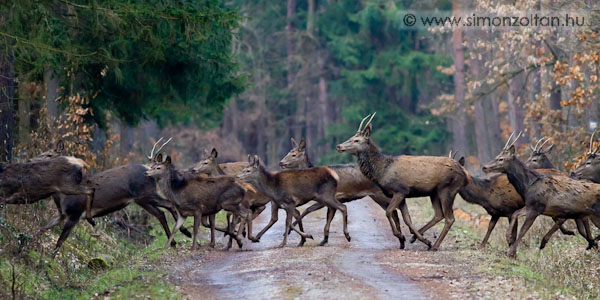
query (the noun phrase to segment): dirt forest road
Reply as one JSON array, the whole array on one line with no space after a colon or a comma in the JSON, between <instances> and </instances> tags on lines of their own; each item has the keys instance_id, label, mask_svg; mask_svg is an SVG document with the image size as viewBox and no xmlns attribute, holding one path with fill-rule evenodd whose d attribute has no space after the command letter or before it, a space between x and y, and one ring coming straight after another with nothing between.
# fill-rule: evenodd
<instances>
[{"instance_id":1,"label":"dirt forest road","mask_svg":"<svg viewBox=\"0 0 600 300\"><path fill-rule=\"evenodd\" d=\"M322 237L325 210L318 211L304 219L305 231L315 236L315 241L309 240L304 247L295 247L300 238L294 233L285 248L276 248L282 239L284 214L281 210L279 220L262 238L260 243L245 242L242 250L223 251L218 249L213 250L206 247L202 250L183 255L171 263L172 280L187 299L418 299L436 299L465 298L453 284L453 279L457 274L448 273L452 262L444 250L437 252L425 251L426 246L419 243L407 244L407 250L399 250L397 240L392 234L383 210L367 197L347 204L349 211L349 229L353 241L347 243L342 232L342 223L338 213L333 223L328 246L320 247L316 246ZM263 228L269 219L269 208L254 222L257 231ZM430 233L427 238L433 239Z\"/></svg>"}]
</instances>

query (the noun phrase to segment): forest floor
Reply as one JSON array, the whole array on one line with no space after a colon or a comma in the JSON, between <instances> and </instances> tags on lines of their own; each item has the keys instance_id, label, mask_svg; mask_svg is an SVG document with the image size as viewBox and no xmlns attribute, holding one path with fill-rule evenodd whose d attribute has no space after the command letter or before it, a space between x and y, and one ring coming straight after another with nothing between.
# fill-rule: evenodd
<instances>
[{"instance_id":1,"label":"forest floor","mask_svg":"<svg viewBox=\"0 0 600 300\"><path fill-rule=\"evenodd\" d=\"M551 293L552 298L563 298L562 292L544 288L536 279L536 274L505 258L492 258L497 252L478 251L479 235L473 232L472 227L488 226L484 218L476 218L461 210L459 218L438 252L426 251L426 246L419 242L408 244L405 250L398 250L398 240L393 236L383 210L368 198L348 203L349 229L353 241L347 242L343 235L341 217L337 215L332 225L329 244L323 247L317 247L325 221L325 210L318 211L304 219L305 231L315 236L315 241L309 240L304 247L295 247L300 238L293 233L286 248L276 248L282 239L284 217L283 212L275 226L263 236L260 243L245 242L243 249L226 251L205 247L197 251L190 251L187 245L185 249L169 250L178 252L167 259L166 268L171 273L170 278L185 299L386 299L390 298L403 299L501 299L546 298ZM418 225L424 224L432 215L429 199L409 199L414 223ZM255 222L255 230L261 229L269 220L269 208ZM440 224L427 232L426 237L433 242L441 228ZM499 228L495 235L503 236L504 230ZM403 233L409 238L407 227L403 227ZM462 218L461 213L470 216ZM480 225L474 225L475 218Z\"/></svg>"}]
</instances>

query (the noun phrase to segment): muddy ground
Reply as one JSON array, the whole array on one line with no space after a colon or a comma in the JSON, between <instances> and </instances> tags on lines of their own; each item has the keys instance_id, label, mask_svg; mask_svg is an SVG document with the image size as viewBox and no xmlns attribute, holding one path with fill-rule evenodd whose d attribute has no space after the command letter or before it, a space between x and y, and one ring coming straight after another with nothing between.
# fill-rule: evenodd
<instances>
[{"instance_id":1,"label":"muddy ground","mask_svg":"<svg viewBox=\"0 0 600 300\"><path fill-rule=\"evenodd\" d=\"M200 250L191 252L188 247L176 250L177 254L166 263L171 273L171 279L186 299L402 299L520 298L518 294L513 295L504 288L512 284L502 277L486 275L478 271L481 266L456 252L461 246L460 235L451 231L438 252L426 251L426 246L421 243L407 244L406 249L400 251L398 240L393 236L383 210L368 198L348 203L349 228L352 239L349 243L343 236L341 218L337 214L333 223L328 246L320 247L316 246L322 237L326 211L318 211L304 218L305 231L315 236L315 241L309 240L304 247L296 247L300 237L293 233L285 248L277 248L282 239L284 214L281 210L279 220L262 238L260 243L252 243L246 240L243 249L224 251L203 246ZM265 226L270 216L268 207L255 222L256 232ZM439 225L425 234L433 242L439 230ZM403 233L409 238L407 228L403 225ZM425 222L417 219L416 223L419 227ZM220 247L227 241L221 238ZM429 201L424 198L415 201Z\"/></svg>"}]
</instances>

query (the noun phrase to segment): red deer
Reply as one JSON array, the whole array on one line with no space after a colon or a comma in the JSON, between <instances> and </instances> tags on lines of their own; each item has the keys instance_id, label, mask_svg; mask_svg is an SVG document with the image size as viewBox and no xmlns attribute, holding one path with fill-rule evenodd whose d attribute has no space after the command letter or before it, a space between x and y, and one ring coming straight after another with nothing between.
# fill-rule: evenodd
<instances>
[{"instance_id":1,"label":"red deer","mask_svg":"<svg viewBox=\"0 0 600 300\"><path fill-rule=\"evenodd\" d=\"M292 220L296 207L303 205L312 200L316 201L325 205L329 208L328 213L328 220L334 210L339 210L343 213L344 233L347 240L351 240L348 230L347 223L347 207L335 199L336 190L338 177L336 173L330 169L325 167L319 167L301 170L288 170L275 173L268 172L260 163L257 155L248 157L248 166L237 176L241 179L253 185L257 190L270 197L277 206L283 208L286 212L286 222L283 240L279 247L286 246L288 233L290 229L296 230L301 236L306 235L302 232L295 229L292 225ZM303 238L313 238L308 235ZM328 231L324 234L328 235Z\"/></svg>"},{"instance_id":2,"label":"red deer","mask_svg":"<svg viewBox=\"0 0 600 300\"><path fill-rule=\"evenodd\" d=\"M217 164L216 159L218 155L217 150L213 148L206 158L195 164L190 170L193 174L205 174L211 176L238 175L225 172L222 168L224 166L228 166L229 171L238 170L239 162L221 164ZM256 218L265 208L266 204L273 200L259 191L253 189L249 189L246 194L246 198L249 202L250 208L253 211L252 220ZM264 229L255 237L249 236L248 238L254 242L258 242L262 236L270 226ZM274 205L275 213L272 212L272 218L273 224L278 220L276 207L278 206ZM299 227L300 231L303 231L303 227L300 222ZM299 216L299 213L296 209L295 215ZM252 227L252 222L250 222L248 227ZM241 172L241 168L238 172ZM223 229L217 229L221 231ZM302 244L305 241L304 238Z\"/></svg>"},{"instance_id":3,"label":"red deer","mask_svg":"<svg viewBox=\"0 0 600 300\"><path fill-rule=\"evenodd\" d=\"M435 213L434 218L417 232L410 221L405 219L407 225L415 235L420 235L443 219L445 219L445 225L442 231L431 250L437 250L454 222L453 207L455 196L461 188L468 184L470 177L464 168L452 158L431 156L410 156L406 155L394 156L383 155L371 141L370 136L372 126L371 121L375 115L373 113L363 129L362 124L366 118L362 121L356 134L343 143L337 146L338 152L347 152L357 156L359 166L362 173L380 187L386 196L393 198L386 210L386 215L396 236L402 234L396 230L393 218L393 213L396 209L404 204L407 197L419 197L430 196Z\"/></svg>"},{"instance_id":4,"label":"red deer","mask_svg":"<svg viewBox=\"0 0 600 300\"><path fill-rule=\"evenodd\" d=\"M508 180L506 174L494 174L487 178L480 178L472 176L469 184L459 190L459 194L466 202L482 206L491 217L486 234L479 247L485 247L490 236L500 217L506 217L511 222L513 213L525 206L525 202ZM506 240L510 246L516 238L516 226L513 230L509 229L506 234ZM561 227L562 233L573 235L573 233ZM460 158L459 163L464 166L464 158Z\"/></svg>"},{"instance_id":5,"label":"red deer","mask_svg":"<svg viewBox=\"0 0 600 300\"><path fill-rule=\"evenodd\" d=\"M518 245L520 241L540 214L563 219L579 219L591 215L600 216L600 185L578 181L564 176L548 174L544 175L525 165L516 158L514 144L520 135L510 144L512 134L505 146L498 156L483 167L483 172L499 172L507 174L509 181L525 201L525 207L513 215L513 223L511 227L515 226L514 221L520 213L525 213L526 219L519 231L517 238L510 248L508 255L515 258ZM589 243L588 248L597 247L596 243L591 237L589 228L585 228L588 222L577 222L578 231Z\"/></svg>"},{"instance_id":6,"label":"red deer","mask_svg":"<svg viewBox=\"0 0 600 300\"><path fill-rule=\"evenodd\" d=\"M158 219L167 236L171 236L165 215L159 208L165 208L176 218L175 208L170 202L157 195L155 180L144 175L148 167L141 164L128 164L107 170L91 175L84 179L88 185L94 187L95 191L93 204L91 209L93 218L100 217L122 209L134 202L143 208ZM85 209L86 201L84 196L56 194L53 197L58 211L45 226L40 229L43 231L49 229L66 219L56 246L57 250L70 233L72 229L78 222ZM181 230L186 236L191 237L191 233L182 226ZM152 153L149 159L153 160L155 147L162 139L154 144ZM41 160L46 157L38 156L32 160ZM168 141L159 148L158 153L168 142ZM50 153L56 150L51 150L43 153ZM171 245L175 246L174 240Z\"/></svg>"},{"instance_id":7,"label":"red deer","mask_svg":"<svg viewBox=\"0 0 600 300\"><path fill-rule=\"evenodd\" d=\"M235 238L240 248L242 247L241 235L242 229L249 220L251 212L244 201L245 189L234 177L226 176L212 178L185 176L175 169L169 156L162 162L162 154L158 154L155 162L150 169L145 172L146 176L156 178L159 191L174 204L177 210L177 217L176 224L165 247L169 246L175 234L183 224L185 217L194 216L194 221L192 249L196 249L197 233L203 215L210 215L211 241L214 241L214 215L223 209L232 212L235 218L241 218L240 227L236 235L233 229L228 233Z\"/></svg>"},{"instance_id":8,"label":"red deer","mask_svg":"<svg viewBox=\"0 0 600 300\"><path fill-rule=\"evenodd\" d=\"M356 164L348 164L344 165L332 165L327 167L334 171L339 177L336 193L336 198L339 202L344 203L363 198L368 196L372 199L385 210L391 201L391 198L386 197L378 186L364 176L361 172ZM306 152L306 143L303 138L298 145L293 138L291 140L292 148L279 163L280 167L284 169L303 169L312 168L313 166ZM300 217L300 220L308 214L324 207L323 203L315 203L304 211ZM397 211L393 211L394 222L397 230L401 232ZM400 208L404 218L410 218L406 205ZM405 242L405 238L401 234L398 238L400 243L400 248L404 250ZM328 219L324 230L328 233L332 219ZM327 244L328 238L327 234L319 245Z\"/></svg>"}]
</instances>

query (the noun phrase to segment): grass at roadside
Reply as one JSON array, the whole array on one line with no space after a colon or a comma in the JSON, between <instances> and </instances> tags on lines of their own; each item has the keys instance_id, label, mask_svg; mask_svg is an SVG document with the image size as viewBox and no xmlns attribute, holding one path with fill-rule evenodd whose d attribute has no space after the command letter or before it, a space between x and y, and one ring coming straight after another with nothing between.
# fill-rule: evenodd
<instances>
[{"instance_id":1,"label":"grass at roadside","mask_svg":"<svg viewBox=\"0 0 600 300\"><path fill-rule=\"evenodd\" d=\"M458 197L453 208L462 210L467 213L462 217L458 217L454 225L442 247L450 251L444 252L466 262L474 268L474 272L498 283L503 288L493 287L486 287L494 290L490 298L512 298L507 295L515 295L519 298L529 297L547 299L553 298L600 299L600 252L596 250L585 250L587 243L579 236L565 236L559 232L554 235L544 250L538 248L542 237L553 224L551 219L547 217L538 218L523 240L518 250L518 255L516 259L507 258L506 253L509 247L504 239L508 221L501 219L491 236L488 246L484 249L479 249L478 246L486 231L489 218L483 217L487 215L481 207L469 204ZM423 224L434 215L428 199L408 200L416 224ZM485 286L475 283L473 288L486 290ZM574 222L569 221L568 227L576 232ZM443 225L437 225L433 231L440 232Z\"/></svg>"},{"instance_id":2,"label":"grass at roadside","mask_svg":"<svg viewBox=\"0 0 600 300\"><path fill-rule=\"evenodd\" d=\"M112 299L177 299L181 298L168 279L168 273L161 267L164 259L173 255L173 249L163 249L167 239L157 221L153 218L149 220L152 228L147 234L139 234L145 238L141 240L130 239L120 230L106 221L101 221L95 229L82 221L74 230L57 255L53 258L51 252L60 232L58 227L45 234L39 239L28 240L28 245L23 247L8 247L12 235L0 237L4 249L0 249L0 298L5 299L30 299L87 299L94 298L103 299L108 296ZM37 229L38 224L29 224L5 222L3 226L9 226L16 239L23 236L29 237L31 230L22 228L30 226ZM178 248L190 248L191 240L179 233L176 237ZM136 207L126 208L130 214L146 214ZM193 222L190 217L185 224L191 231ZM15 219L19 213L16 208L10 212ZM223 223L224 217L219 215L218 219ZM90 261L94 261L97 265L89 266ZM170 227L175 223L169 219ZM146 239L150 235L155 238Z\"/></svg>"}]
</instances>

